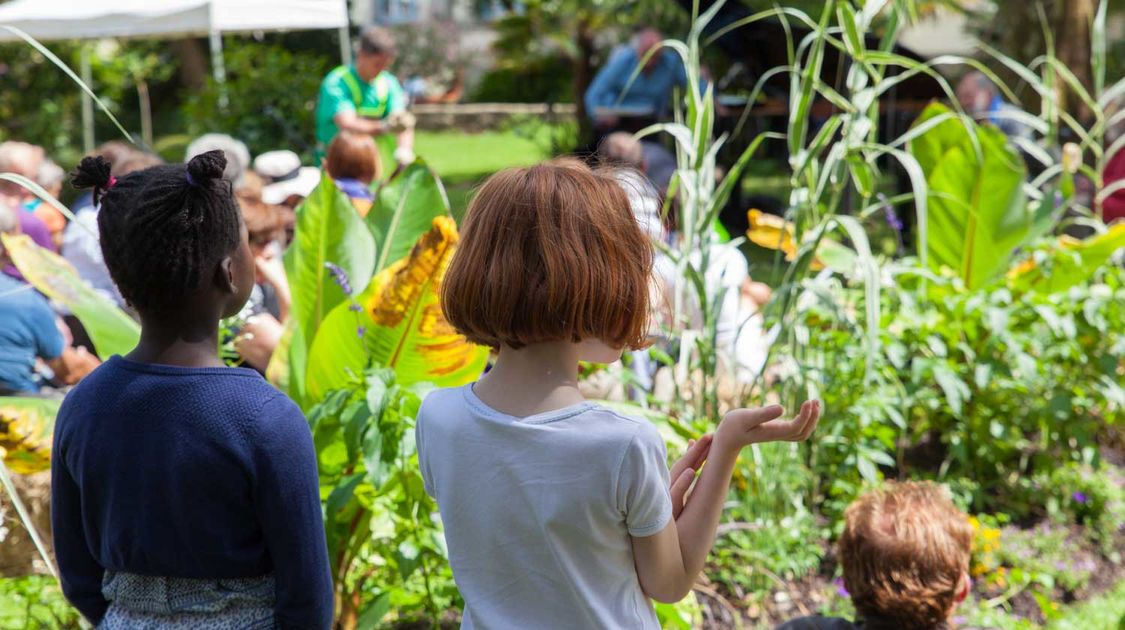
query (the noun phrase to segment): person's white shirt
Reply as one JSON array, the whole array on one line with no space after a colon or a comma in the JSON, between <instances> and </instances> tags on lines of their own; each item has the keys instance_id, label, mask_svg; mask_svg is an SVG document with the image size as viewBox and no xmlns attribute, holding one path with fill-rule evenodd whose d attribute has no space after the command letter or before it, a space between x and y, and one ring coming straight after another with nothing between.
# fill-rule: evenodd
<instances>
[{"instance_id":1,"label":"person's white shirt","mask_svg":"<svg viewBox=\"0 0 1125 630\"><path fill-rule=\"evenodd\" d=\"M73 221L64 229L61 250L62 256L74 266L81 278L97 291L120 306L124 306L124 299L113 282L105 262L99 241L99 230L97 220L97 210L92 206L86 206L78 210Z\"/></svg>"},{"instance_id":2,"label":"person's white shirt","mask_svg":"<svg viewBox=\"0 0 1125 630\"><path fill-rule=\"evenodd\" d=\"M438 501L454 577L465 603L461 628L490 629L524 628L572 630L614 628L659 629L651 601L643 593L635 570L631 536L651 536L662 530L672 517L665 446L656 428L649 421L622 416L591 401L521 419L489 408L468 386L434 391L424 401L417 415L416 434L419 463L427 492Z\"/></svg>"}]
</instances>

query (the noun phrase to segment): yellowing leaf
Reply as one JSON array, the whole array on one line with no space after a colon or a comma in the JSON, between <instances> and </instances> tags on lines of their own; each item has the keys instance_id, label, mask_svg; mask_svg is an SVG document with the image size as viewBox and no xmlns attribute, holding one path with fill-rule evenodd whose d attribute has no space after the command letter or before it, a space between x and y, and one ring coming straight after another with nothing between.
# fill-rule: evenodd
<instances>
[{"instance_id":1,"label":"yellowing leaf","mask_svg":"<svg viewBox=\"0 0 1125 630\"><path fill-rule=\"evenodd\" d=\"M793 237L794 227L792 223L774 215L767 214L755 209L750 209L747 214L750 226L746 234L748 239L759 246L774 250L781 250L785 255L787 260L791 261L795 259L797 250Z\"/></svg>"},{"instance_id":2,"label":"yellowing leaf","mask_svg":"<svg viewBox=\"0 0 1125 630\"><path fill-rule=\"evenodd\" d=\"M306 381L310 396L317 399L329 391L343 386L370 365L390 367L395 370L397 382L404 385L417 382L429 382L442 387L461 385L480 376L488 355L487 349L470 343L445 320L440 307L440 285L456 247L458 236L455 222L447 215L432 219L432 227L419 238L408 256L390 265L375 276L367 290L358 299L362 312L353 311L351 303L338 306L326 318L311 347Z\"/></svg>"},{"instance_id":3,"label":"yellowing leaf","mask_svg":"<svg viewBox=\"0 0 1125 630\"><path fill-rule=\"evenodd\" d=\"M59 406L59 402L47 399L16 397L0 397L0 454L9 470L19 474L28 474L49 470L54 422Z\"/></svg>"},{"instance_id":4,"label":"yellowing leaf","mask_svg":"<svg viewBox=\"0 0 1125 630\"><path fill-rule=\"evenodd\" d=\"M746 234L748 240L761 247L784 252L786 261L794 261L797 256L798 248L794 239L795 226L790 222L774 215L764 213L756 209L748 210L749 229ZM840 268L830 264L828 265L838 271L847 271L843 267L849 266L853 261L854 255L848 257L848 248L828 239L822 239L818 247L818 256L810 263L810 268L816 272L827 266L820 256L833 254L830 260L842 259L848 262Z\"/></svg>"}]
</instances>

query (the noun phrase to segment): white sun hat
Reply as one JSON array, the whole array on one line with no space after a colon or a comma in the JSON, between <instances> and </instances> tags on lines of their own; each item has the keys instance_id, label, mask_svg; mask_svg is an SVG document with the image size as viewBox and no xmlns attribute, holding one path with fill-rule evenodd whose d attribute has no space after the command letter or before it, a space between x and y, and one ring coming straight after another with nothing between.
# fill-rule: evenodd
<instances>
[{"instance_id":1,"label":"white sun hat","mask_svg":"<svg viewBox=\"0 0 1125 630\"><path fill-rule=\"evenodd\" d=\"M261 154L253 161L253 168L267 183L262 190L262 199L265 203L274 205L283 203L292 196L307 197L321 180L320 169L301 165L299 156L291 150L276 150Z\"/></svg>"}]
</instances>

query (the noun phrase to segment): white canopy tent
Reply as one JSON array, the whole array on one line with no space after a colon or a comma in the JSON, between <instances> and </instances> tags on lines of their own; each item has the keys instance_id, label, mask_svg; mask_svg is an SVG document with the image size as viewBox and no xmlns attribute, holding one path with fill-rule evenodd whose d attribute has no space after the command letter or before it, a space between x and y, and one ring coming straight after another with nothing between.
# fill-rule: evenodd
<instances>
[{"instance_id":1,"label":"white canopy tent","mask_svg":"<svg viewBox=\"0 0 1125 630\"><path fill-rule=\"evenodd\" d=\"M342 59L347 63L351 55L347 0L13 0L0 5L0 25L14 27L42 42L64 40L115 38L169 38L207 36L210 42L214 77L221 83L226 79L222 55L222 34L227 33L327 29L338 29ZM93 148L93 104L87 96L83 103L84 137L87 151ZM18 40L18 35L0 28L0 42ZM84 51L82 67L83 80L89 83L89 64Z\"/></svg>"}]
</instances>

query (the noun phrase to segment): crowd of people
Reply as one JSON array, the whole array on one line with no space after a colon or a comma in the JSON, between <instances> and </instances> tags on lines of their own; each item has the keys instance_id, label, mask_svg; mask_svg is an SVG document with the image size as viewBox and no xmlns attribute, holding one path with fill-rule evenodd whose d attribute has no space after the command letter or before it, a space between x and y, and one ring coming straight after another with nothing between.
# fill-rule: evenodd
<instances>
[{"instance_id":1,"label":"crowd of people","mask_svg":"<svg viewBox=\"0 0 1125 630\"><path fill-rule=\"evenodd\" d=\"M296 153L280 149L252 157L243 142L212 133L191 142L181 163L170 163L122 142L105 143L76 167L70 182L81 191L70 216L22 185L0 180L0 234L23 234L72 263L83 282L140 320L141 340L129 354L98 361L80 321L36 291L0 246L0 394L38 394L45 385L72 386L58 414L52 460L52 530L63 593L98 628L330 628L335 606L314 447L301 409L262 378L290 314L292 300L281 256L295 235L295 210L326 175L364 217L374 204L373 184L386 177L376 142L393 138L397 163L413 162L413 132L401 87L388 70L394 58L394 39L378 28L363 31L355 64L334 69L323 82L316 116L321 168L303 166ZM822 414L819 401L807 401L790 421L779 406L731 411L669 468L663 437L652 424L585 399L577 381L580 362L611 363L630 351L643 382L653 319L671 317L662 298L680 282L673 264L655 244L677 246L676 214L662 211L675 163L661 146L640 141L622 128L624 117L655 115L683 74L672 57L652 53L660 33L642 28L595 79L586 104L599 126L598 167L572 158L501 171L484 182L466 212L459 245L440 289L444 317L465 337L495 350L489 370L472 384L430 393L419 410L415 430L420 473L440 509L454 578L465 601L464 628L658 628L652 601L676 602L692 590L711 550L739 452L754 443L809 440ZM844 586L856 607L857 619L803 617L782 625L785 630L939 630L967 595L971 532L966 518L936 485L905 483L869 492L848 508L839 547ZM758 314L770 290L750 278L745 257L732 245L713 250L705 281L707 293L721 296L716 342L744 374L761 371L769 341ZM66 172L34 144L0 143L0 171L24 176L58 199ZM242 324L233 342L244 367L228 367L219 355L221 319L237 316ZM1004 107L972 81L961 93L967 104L1002 117ZM700 305L687 304L688 316L702 317Z\"/></svg>"}]
</instances>

